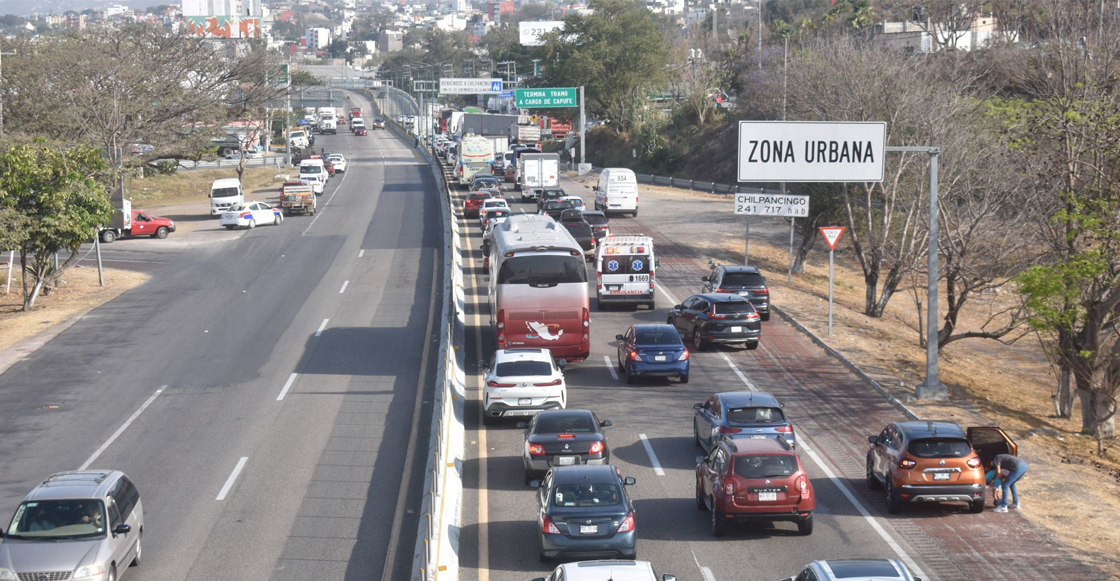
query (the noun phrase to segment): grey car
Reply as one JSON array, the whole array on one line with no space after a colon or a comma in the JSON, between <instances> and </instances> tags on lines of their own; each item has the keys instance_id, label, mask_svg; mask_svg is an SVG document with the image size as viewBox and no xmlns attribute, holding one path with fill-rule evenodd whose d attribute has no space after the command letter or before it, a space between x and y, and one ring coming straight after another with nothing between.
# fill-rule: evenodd
<instances>
[{"instance_id":1,"label":"grey car","mask_svg":"<svg viewBox=\"0 0 1120 581\"><path fill-rule=\"evenodd\" d=\"M141 563L141 543L144 527L143 509L138 491L125 474L119 471L86 470L53 474L31 491L17 508L11 522L0 539L0 581L51 580L116 581L129 566Z\"/></svg>"},{"instance_id":2,"label":"grey car","mask_svg":"<svg viewBox=\"0 0 1120 581\"><path fill-rule=\"evenodd\" d=\"M767 438L784 439L792 448L796 446L796 437L793 425L783 411L784 405L771 394L747 391L716 393L702 403L694 404L694 437L697 444L709 452L721 439L754 438Z\"/></svg>"},{"instance_id":3,"label":"grey car","mask_svg":"<svg viewBox=\"0 0 1120 581\"><path fill-rule=\"evenodd\" d=\"M835 580L854 581L887 581L891 580L906 581L921 581L921 579L913 576L905 566L899 560L877 559L839 559L815 561L807 565L797 577L788 577L782 581L831 581Z\"/></svg>"}]
</instances>

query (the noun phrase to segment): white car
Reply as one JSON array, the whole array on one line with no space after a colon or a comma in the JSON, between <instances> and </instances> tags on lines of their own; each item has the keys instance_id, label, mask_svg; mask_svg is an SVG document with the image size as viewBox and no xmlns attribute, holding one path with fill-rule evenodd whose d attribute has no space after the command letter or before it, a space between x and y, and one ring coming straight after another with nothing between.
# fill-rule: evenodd
<instances>
[{"instance_id":1,"label":"white car","mask_svg":"<svg viewBox=\"0 0 1120 581\"><path fill-rule=\"evenodd\" d=\"M220 219L220 224L231 230L238 227L243 226L251 229L260 224L270 224L279 225L283 220L282 211L278 208L274 208L263 202L246 202L237 205L222 213Z\"/></svg>"},{"instance_id":2,"label":"white car","mask_svg":"<svg viewBox=\"0 0 1120 581\"><path fill-rule=\"evenodd\" d=\"M489 362L480 362L480 366L484 367L483 418L485 424L490 425L496 418L533 416L540 411L565 409L566 405L566 384L560 367L554 360L550 350L538 348L498 349Z\"/></svg>"},{"instance_id":3,"label":"white car","mask_svg":"<svg viewBox=\"0 0 1120 581\"><path fill-rule=\"evenodd\" d=\"M501 209L509 211L510 209L506 200L502 198L489 198L491 199L484 200L482 205L479 209L479 220L480 226L485 225L488 213L492 210Z\"/></svg>"},{"instance_id":4,"label":"white car","mask_svg":"<svg viewBox=\"0 0 1120 581\"><path fill-rule=\"evenodd\" d=\"M347 161L342 154L332 154L327 158L332 163L335 173L345 173L347 168Z\"/></svg>"},{"instance_id":5,"label":"white car","mask_svg":"<svg viewBox=\"0 0 1120 581\"><path fill-rule=\"evenodd\" d=\"M668 574L663 575L659 578L649 561L606 560L589 561L566 563L559 566L547 578L537 578L532 581L676 581L676 576Z\"/></svg>"},{"instance_id":6,"label":"white car","mask_svg":"<svg viewBox=\"0 0 1120 581\"><path fill-rule=\"evenodd\" d=\"M568 202L570 208L579 210L582 212L585 208L584 202L581 197L575 196L565 196L558 199L558 201Z\"/></svg>"}]
</instances>

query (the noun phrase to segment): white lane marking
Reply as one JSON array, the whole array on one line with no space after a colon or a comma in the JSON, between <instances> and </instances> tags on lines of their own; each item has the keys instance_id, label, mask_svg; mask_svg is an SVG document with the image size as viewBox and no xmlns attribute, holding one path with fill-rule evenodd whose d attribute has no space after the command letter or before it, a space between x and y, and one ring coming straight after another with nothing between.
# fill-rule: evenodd
<instances>
[{"instance_id":1,"label":"white lane marking","mask_svg":"<svg viewBox=\"0 0 1120 581\"><path fill-rule=\"evenodd\" d=\"M869 524L890 547L900 559L904 561L916 577L926 578L926 576L914 561L890 535L858 500L848 488L835 474L814 451L808 448L801 446L814 462L846 497Z\"/></svg>"},{"instance_id":2,"label":"white lane marking","mask_svg":"<svg viewBox=\"0 0 1120 581\"><path fill-rule=\"evenodd\" d=\"M79 470L84 470L88 468L137 418L168 386L164 384L138 408L80 467Z\"/></svg>"},{"instance_id":3,"label":"white lane marking","mask_svg":"<svg viewBox=\"0 0 1120 581\"><path fill-rule=\"evenodd\" d=\"M619 377L615 370L615 366L613 365L609 356L604 355L603 358L606 364L606 366L613 380L618 381Z\"/></svg>"},{"instance_id":4,"label":"white lane marking","mask_svg":"<svg viewBox=\"0 0 1120 581\"><path fill-rule=\"evenodd\" d=\"M349 280L346 280L340 289L339 294L343 294L348 286Z\"/></svg>"},{"instance_id":5,"label":"white lane marking","mask_svg":"<svg viewBox=\"0 0 1120 581\"><path fill-rule=\"evenodd\" d=\"M216 498L217 502L225 499L247 461L249 457L241 457L230 475Z\"/></svg>"},{"instance_id":6,"label":"white lane marking","mask_svg":"<svg viewBox=\"0 0 1120 581\"><path fill-rule=\"evenodd\" d=\"M706 567L700 567L700 571L704 581L716 581L716 579L710 568Z\"/></svg>"},{"instance_id":7,"label":"white lane marking","mask_svg":"<svg viewBox=\"0 0 1120 581\"><path fill-rule=\"evenodd\" d=\"M314 217L305 229L301 235L302 236L306 235L307 233L326 209L327 207L341 188L349 174L349 172L344 172L342 179L323 205L322 209L316 209Z\"/></svg>"},{"instance_id":8,"label":"white lane marking","mask_svg":"<svg viewBox=\"0 0 1120 581\"><path fill-rule=\"evenodd\" d=\"M726 353L721 351L720 354L730 367L743 383L747 386L750 391L758 391L757 387L750 380L738 367Z\"/></svg>"},{"instance_id":9,"label":"white lane marking","mask_svg":"<svg viewBox=\"0 0 1120 581\"><path fill-rule=\"evenodd\" d=\"M666 474L662 468L646 435L644 433L638 435L650 459L653 468L656 475L663 476Z\"/></svg>"},{"instance_id":10,"label":"white lane marking","mask_svg":"<svg viewBox=\"0 0 1120 581\"><path fill-rule=\"evenodd\" d=\"M364 249L361 249L359 253L358 257L361 258L364 256Z\"/></svg>"},{"instance_id":11,"label":"white lane marking","mask_svg":"<svg viewBox=\"0 0 1120 581\"><path fill-rule=\"evenodd\" d=\"M674 305L680 304L674 296L666 289L664 285L656 284L657 290L661 291L664 296Z\"/></svg>"},{"instance_id":12,"label":"white lane marking","mask_svg":"<svg viewBox=\"0 0 1120 581\"><path fill-rule=\"evenodd\" d=\"M314 337L319 337L322 333L326 327L329 322L329 319L324 319L320 326L316 332Z\"/></svg>"},{"instance_id":13,"label":"white lane marking","mask_svg":"<svg viewBox=\"0 0 1120 581\"><path fill-rule=\"evenodd\" d=\"M296 379L299 373L291 373L291 374L278 396L276 401L282 401L286 395Z\"/></svg>"}]
</instances>

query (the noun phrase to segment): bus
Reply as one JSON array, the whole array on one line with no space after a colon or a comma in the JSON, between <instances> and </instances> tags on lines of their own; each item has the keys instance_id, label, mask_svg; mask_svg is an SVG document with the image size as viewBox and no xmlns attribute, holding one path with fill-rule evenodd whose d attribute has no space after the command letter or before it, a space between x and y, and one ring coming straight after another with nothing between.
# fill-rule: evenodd
<instances>
[{"instance_id":1,"label":"bus","mask_svg":"<svg viewBox=\"0 0 1120 581\"><path fill-rule=\"evenodd\" d=\"M469 186L475 174L491 172L494 158L493 144L489 138L468 134L458 143L457 160L457 173L460 186Z\"/></svg>"},{"instance_id":2,"label":"bus","mask_svg":"<svg viewBox=\"0 0 1120 581\"><path fill-rule=\"evenodd\" d=\"M490 310L490 322L495 334L498 349L515 348L549 348L557 362L573 363L586 360L590 352L589 303L586 268L581 247L565 228L547 216L523 214L511 216L493 229L490 238L488 297Z\"/></svg>"}]
</instances>

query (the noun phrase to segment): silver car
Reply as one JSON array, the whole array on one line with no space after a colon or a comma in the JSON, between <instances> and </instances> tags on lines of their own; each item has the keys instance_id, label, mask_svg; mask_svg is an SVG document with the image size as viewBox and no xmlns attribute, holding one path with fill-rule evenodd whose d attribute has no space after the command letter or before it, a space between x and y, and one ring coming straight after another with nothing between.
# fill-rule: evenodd
<instances>
[{"instance_id":1,"label":"silver car","mask_svg":"<svg viewBox=\"0 0 1120 581\"><path fill-rule=\"evenodd\" d=\"M907 568L898 560L878 559L839 559L815 561L807 565L804 569L796 578L792 577L787 578L782 581L831 581L835 580L854 581L886 581L890 580L907 581L921 581L921 579L913 576Z\"/></svg>"},{"instance_id":2,"label":"silver car","mask_svg":"<svg viewBox=\"0 0 1120 581\"><path fill-rule=\"evenodd\" d=\"M651 564L647 561L607 560L566 563L559 566L546 578L537 578L532 581L676 581L676 576L668 574L662 575L659 579Z\"/></svg>"},{"instance_id":3,"label":"silver car","mask_svg":"<svg viewBox=\"0 0 1120 581\"><path fill-rule=\"evenodd\" d=\"M0 581L57 580L98 581L116 581L129 566L139 564L144 526L143 509L138 491L125 474L119 471L86 470L53 474L31 491L19 506L0 540Z\"/></svg>"}]
</instances>

